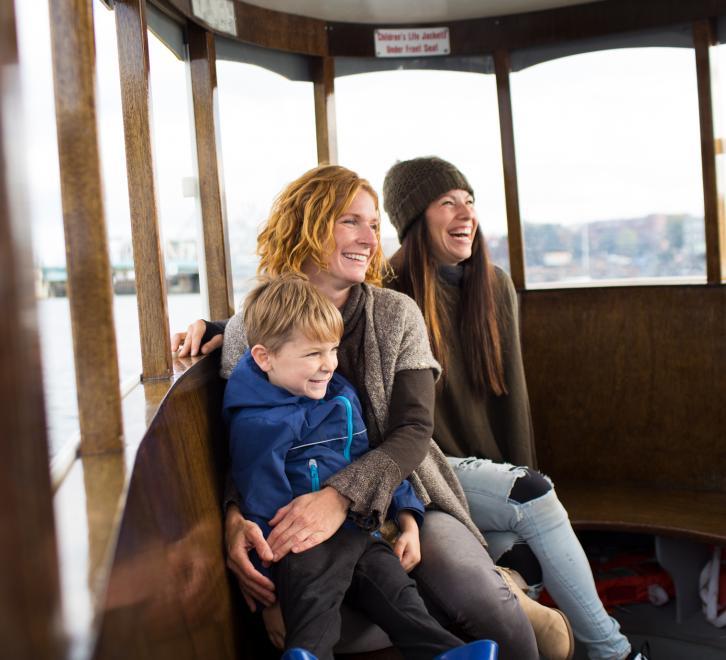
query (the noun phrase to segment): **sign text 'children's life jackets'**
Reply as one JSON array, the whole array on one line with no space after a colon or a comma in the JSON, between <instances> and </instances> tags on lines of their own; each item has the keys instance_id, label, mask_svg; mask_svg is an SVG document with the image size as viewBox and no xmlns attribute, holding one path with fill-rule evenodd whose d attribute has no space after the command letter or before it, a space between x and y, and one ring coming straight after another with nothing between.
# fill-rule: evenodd
<instances>
[{"instance_id":1,"label":"sign text 'children's life jackets'","mask_svg":"<svg viewBox=\"0 0 726 660\"><path fill-rule=\"evenodd\" d=\"M374 29L374 41L376 57L420 57L450 55L449 27L441 27L439 28L415 28L393 29Z\"/></svg>"}]
</instances>

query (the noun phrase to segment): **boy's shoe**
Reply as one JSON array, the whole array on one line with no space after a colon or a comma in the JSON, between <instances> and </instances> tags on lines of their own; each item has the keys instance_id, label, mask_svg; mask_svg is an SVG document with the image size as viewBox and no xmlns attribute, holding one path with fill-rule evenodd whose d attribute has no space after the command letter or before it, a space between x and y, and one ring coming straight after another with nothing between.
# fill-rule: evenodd
<instances>
[{"instance_id":1,"label":"boy's shoe","mask_svg":"<svg viewBox=\"0 0 726 660\"><path fill-rule=\"evenodd\" d=\"M648 642L644 642L641 647L639 651L632 650L629 656L628 655L628 660L652 660L652 658Z\"/></svg>"},{"instance_id":2,"label":"boy's shoe","mask_svg":"<svg viewBox=\"0 0 726 660\"><path fill-rule=\"evenodd\" d=\"M491 640L479 640L450 650L436 656L433 660L497 660L498 654L498 647L497 643Z\"/></svg>"},{"instance_id":3,"label":"boy's shoe","mask_svg":"<svg viewBox=\"0 0 726 660\"><path fill-rule=\"evenodd\" d=\"M306 650L301 648L293 648L285 651L283 655L281 656L281 660L317 660L317 656Z\"/></svg>"}]
</instances>

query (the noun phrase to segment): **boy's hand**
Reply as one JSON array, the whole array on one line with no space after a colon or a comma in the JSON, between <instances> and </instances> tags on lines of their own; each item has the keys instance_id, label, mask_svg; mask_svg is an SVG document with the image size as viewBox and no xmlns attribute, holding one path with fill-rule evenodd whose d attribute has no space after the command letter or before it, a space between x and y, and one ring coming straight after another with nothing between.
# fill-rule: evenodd
<instances>
[{"instance_id":1,"label":"boy's hand","mask_svg":"<svg viewBox=\"0 0 726 660\"><path fill-rule=\"evenodd\" d=\"M413 515L407 511L402 511L398 517L398 522L401 532L393 547L393 551L399 559L404 570L408 573L421 561L421 555L418 525Z\"/></svg>"},{"instance_id":2,"label":"boy's hand","mask_svg":"<svg viewBox=\"0 0 726 660\"><path fill-rule=\"evenodd\" d=\"M279 602L269 607L266 607L262 612L263 621L267 631L268 636L272 644L279 650L283 650L285 646L285 641L286 631Z\"/></svg>"}]
</instances>

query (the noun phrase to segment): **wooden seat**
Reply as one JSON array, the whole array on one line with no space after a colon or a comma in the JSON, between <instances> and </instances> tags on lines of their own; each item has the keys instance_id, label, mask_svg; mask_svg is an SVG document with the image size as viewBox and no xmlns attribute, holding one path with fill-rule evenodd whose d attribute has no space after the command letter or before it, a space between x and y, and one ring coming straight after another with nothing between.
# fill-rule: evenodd
<instances>
[{"instance_id":1,"label":"wooden seat","mask_svg":"<svg viewBox=\"0 0 726 660\"><path fill-rule=\"evenodd\" d=\"M726 287L670 285L525 291L521 293L523 351L532 408L539 469L550 476L575 528L655 534L656 557L676 582L676 619L681 621L699 608L698 574L709 554L708 544L726 544L726 291Z\"/></svg>"},{"instance_id":2,"label":"wooden seat","mask_svg":"<svg viewBox=\"0 0 726 660\"><path fill-rule=\"evenodd\" d=\"M576 527L640 531L710 542L726 542L726 331L726 287L682 286L589 288L527 291L521 294L523 352L530 394L539 468L553 479Z\"/></svg>"},{"instance_id":3,"label":"wooden seat","mask_svg":"<svg viewBox=\"0 0 726 660\"><path fill-rule=\"evenodd\" d=\"M573 526L578 529L586 529L645 533L691 539L714 544L726 544L726 493L656 489L652 487L629 484L614 484L560 480L556 484L556 492L568 511Z\"/></svg>"}]
</instances>

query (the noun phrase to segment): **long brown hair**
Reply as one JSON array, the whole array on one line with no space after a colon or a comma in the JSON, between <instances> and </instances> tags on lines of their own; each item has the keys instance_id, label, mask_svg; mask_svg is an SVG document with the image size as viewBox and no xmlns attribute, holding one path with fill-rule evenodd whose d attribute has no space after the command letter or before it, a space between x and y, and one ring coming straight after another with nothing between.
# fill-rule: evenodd
<instances>
[{"instance_id":1,"label":"long brown hair","mask_svg":"<svg viewBox=\"0 0 726 660\"><path fill-rule=\"evenodd\" d=\"M504 373L501 341L496 302L494 298L494 270L483 235L478 227L472 244L472 255L463 262L463 277L461 287L462 331L456 330L446 316L444 294L439 283L438 266L431 252L429 235L423 213L412 225L404 238L401 248L390 260L396 274L387 285L411 296L420 307L426 323L433 353L441 365L445 379L447 368L447 344L458 340L462 347L465 366L470 384L476 393L492 392L497 395L507 394ZM457 339L453 339L455 331L459 333Z\"/></svg>"}]
</instances>

